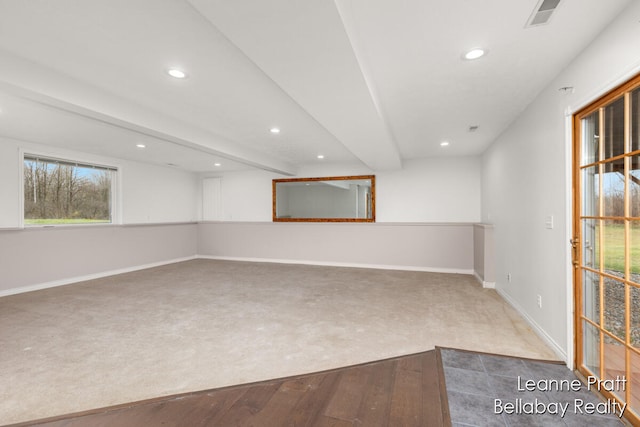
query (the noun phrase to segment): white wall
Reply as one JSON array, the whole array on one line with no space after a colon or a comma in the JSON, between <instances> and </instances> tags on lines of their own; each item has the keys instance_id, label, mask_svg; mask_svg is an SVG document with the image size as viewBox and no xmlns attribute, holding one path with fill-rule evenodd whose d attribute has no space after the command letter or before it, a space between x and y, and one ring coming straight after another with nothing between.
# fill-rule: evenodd
<instances>
[{"instance_id":1,"label":"white wall","mask_svg":"<svg viewBox=\"0 0 640 427\"><path fill-rule=\"evenodd\" d=\"M22 160L20 156L20 149L31 153L119 167L118 185L120 217L123 224L143 223L190 222L198 219L196 208L199 200L198 185L198 178L195 174L164 167L87 154L79 152L2 138L0 138L0 208L0 228L14 228L20 225L21 208L20 167Z\"/></svg>"},{"instance_id":2,"label":"white wall","mask_svg":"<svg viewBox=\"0 0 640 427\"><path fill-rule=\"evenodd\" d=\"M405 160L401 170L376 173L376 210L377 222L480 222L481 202L481 159L477 157L468 157L448 158L440 158Z\"/></svg>"},{"instance_id":3,"label":"white wall","mask_svg":"<svg viewBox=\"0 0 640 427\"><path fill-rule=\"evenodd\" d=\"M175 222L189 222L198 220L196 209L201 194L198 190L198 179L196 174L173 169L138 163L128 162L122 162L121 179L123 186L122 193L123 217L124 224Z\"/></svg>"},{"instance_id":4,"label":"white wall","mask_svg":"<svg viewBox=\"0 0 640 427\"><path fill-rule=\"evenodd\" d=\"M455 222L480 222L481 210L481 159L477 157L421 159L405 161L402 170L376 172L376 222ZM277 174L259 171L247 171L222 174L222 201L223 217L225 221L272 221L271 180L284 177ZM360 165L327 164L302 167L296 177L318 177L342 175L359 175L372 174L372 171Z\"/></svg>"},{"instance_id":5,"label":"white wall","mask_svg":"<svg viewBox=\"0 0 640 427\"><path fill-rule=\"evenodd\" d=\"M570 173L571 161L569 120L567 114L576 111L640 69L640 37L638 21L640 17L640 2L633 2L628 9L555 79L483 155L482 196L482 221L495 224L496 261L496 286L499 292L520 310L556 348L558 352L572 358L571 313L571 275L569 241L571 234ZM548 216L554 216L554 229L548 229L544 226ZM576 92L565 94L557 89L572 85ZM537 308L536 295L542 296L542 308ZM506 279L511 274L511 283Z\"/></svg>"},{"instance_id":6,"label":"white wall","mask_svg":"<svg viewBox=\"0 0 640 427\"><path fill-rule=\"evenodd\" d=\"M21 181L19 170L21 160L20 155L19 145L15 142L0 138L0 228L7 227L18 227L20 223L20 218L21 212L19 191L21 191L20 185Z\"/></svg>"},{"instance_id":7,"label":"white wall","mask_svg":"<svg viewBox=\"0 0 640 427\"><path fill-rule=\"evenodd\" d=\"M216 175L222 177L221 184L221 198L222 221L272 221L272 179L283 178L280 174L258 170L249 170L251 171L229 172L225 174Z\"/></svg>"}]
</instances>

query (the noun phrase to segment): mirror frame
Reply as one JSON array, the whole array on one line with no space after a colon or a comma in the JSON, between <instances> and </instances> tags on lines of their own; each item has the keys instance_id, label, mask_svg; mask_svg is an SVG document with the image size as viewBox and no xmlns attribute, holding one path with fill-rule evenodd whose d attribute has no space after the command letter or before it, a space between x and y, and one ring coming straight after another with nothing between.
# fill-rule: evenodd
<instances>
[{"instance_id":1,"label":"mirror frame","mask_svg":"<svg viewBox=\"0 0 640 427\"><path fill-rule=\"evenodd\" d=\"M376 197L375 192L375 175L360 175L356 176L344 176L324 177L302 178L272 179L272 216L273 222L369 222L367 223L375 222L375 201ZM366 179L371 180L371 218L278 218L276 204L277 196L277 183L298 182L333 181L338 180L361 180Z\"/></svg>"}]
</instances>

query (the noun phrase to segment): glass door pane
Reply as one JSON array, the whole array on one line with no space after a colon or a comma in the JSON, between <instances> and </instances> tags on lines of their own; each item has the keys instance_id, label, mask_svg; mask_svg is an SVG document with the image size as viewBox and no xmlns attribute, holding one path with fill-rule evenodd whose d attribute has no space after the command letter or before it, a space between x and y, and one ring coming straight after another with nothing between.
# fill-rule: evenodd
<instances>
[{"instance_id":1,"label":"glass door pane","mask_svg":"<svg viewBox=\"0 0 640 427\"><path fill-rule=\"evenodd\" d=\"M600 334L597 328L584 321L583 324L583 340L582 359L585 367L589 370L590 374L598 376L600 375Z\"/></svg>"},{"instance_id":2,"label":"glass door pane","mask_svg":"<svg viewBox=\"0 0 640 427\"><path fill-rule=\"evenodd\" d=\"M604 345L604 380L615 380L618 378L626 378L625 346L621 343L605 336ZM611 390L616 398L621 401L625 401L625 394L626 390L621 387L618 387Z\"/></svg>"},{"instance_id":3,"label":"glass door pane","mask_svg":"<svg viewBox=\"0 0 640 427\"><path fill-rule=\"evenodd\" d=\"M629 259L630 275L629 280L634 283L640 285L640 220L636 221L629 221Z\"/></svg>"},{"instance_id":4,"label":"glass door pane","mask_svg":"<svg viewBox=\"0 0 640 427\"><path fill-rule=\"evenodd\" d=\"M640 354L635 352L631 352L630 362L631 368L631 378L628 382L629 388L628 392L629 396L628 400L630 408L629 409L630 411L635 413L637 417L640 416Z\"/></svg>"},{"instance_id":5,"label":"glass door pane","mask_svg":"<svg viewBox=\"0 0 640 427\"><path fill-rule=\"evenodd\" d=\"M621 97L608 105L604 109L604 149L603 158L612 158L624 154L625 150L624 143L625 128L624 115L624 97Z\"/></svg>"},{"instance_id":6,"label":"glass door pane","mask_svg":"<svg viewBox=\"0 0 640 427\"><path fill-rule=\"evenodd\" d=\"M636 218L640 218L640 156L634 156L630 158L629 184L629 190L630 216Z\"/></svg>"},{"instance_id":7,"label":"glass door pane","mask_svg":"<svg viewBox=\"0 0 640 427\"><path fill-rule=\"evenodd\" d=\"M597 325L600 323L600 305L601 307L600 298L600 280L601 276L590 271L585 271L583 279L583 315Z\"/></svg>"},{"instance_id":8,"label":"glass door pane","mask_svg":"<svg viewBox=\"0 0 640 427\"><path fill-rule=\"evenodd\" d=\"M575 271L576 313L577 367L585 376L593 375L603 380L627 379L627 387L606 392L605 396L627 404L628 419L640 426L640 75L631 84L610 94L601 105L595 105L575 116L577 137L574 143L575 211L574 224L574 238L578 240Z\"/></svg>"},{"instance_id":9,"label":"glass door pane","mask_svg":"<svg viewBox=\"0 0 640 427\"><path fill-rule=\"evenodd\" d=\"M582 120L582 133L583 137L582 142L582 160L581 164L585 165L596 162L599 158L599 144L600 138L599 131L600 133L599 124L599 113L597 111Z\"/></svg>"},{"instance_id":10,"label":"glass door pane","mask_svg":"<svg viewBox=\"0 0 640 427\"><path fill-rule=\"evenodd\" d=\"M640 288L630 284L630 312L631 316L630 321L630 342L631 346L640 351Z\"/></svg>"},{"instance_id":11,"label":"glass door pane","mask_svg":"<svg viewBox=\"0 0 640 427\"><path fill-rule=\"evenodd\" d=\"M635 151L640 150L640 88L635 90L631 94L630 98L631 108L631 136L630 134L631 142L631 147L630 151Z\"/></svg>"}]
</instances>

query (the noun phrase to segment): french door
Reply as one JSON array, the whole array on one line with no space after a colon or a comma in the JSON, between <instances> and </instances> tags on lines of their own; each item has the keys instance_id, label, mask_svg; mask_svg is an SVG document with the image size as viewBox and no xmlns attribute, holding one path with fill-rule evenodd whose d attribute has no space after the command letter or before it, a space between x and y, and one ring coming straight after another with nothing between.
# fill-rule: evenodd
<instances>
[{"instance_id":1,"label":"french door","mask_svg":"<svg viewBox=\"0 0 640 427\"><path fill-rule=\"evenodd\" d=\"M586 376L602 381L601 391L608 397L627 404L625 415L634 425L640 425L640 75L574 114L574 238L572 242L574 250L576 365L579 371Z\"/></svg>"}]
</instances>

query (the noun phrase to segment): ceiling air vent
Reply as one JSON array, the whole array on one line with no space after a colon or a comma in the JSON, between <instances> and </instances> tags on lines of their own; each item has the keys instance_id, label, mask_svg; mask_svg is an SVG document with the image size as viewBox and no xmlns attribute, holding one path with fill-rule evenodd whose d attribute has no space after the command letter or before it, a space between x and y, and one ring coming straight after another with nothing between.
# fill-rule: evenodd
<instances>
[{"instance_id":1,"label":"ceiling air vent","mask_svg":"<svg viewBox=\"0 0 640 427\"><path fill-rule=\"evenodd\" d=\"M526 27L529 27L543 25L548 23L553 13L557 7L561 0L540 0L534 9L532 13L527 22Z\"/></svg>"}]
</instances>

